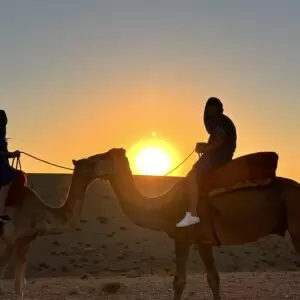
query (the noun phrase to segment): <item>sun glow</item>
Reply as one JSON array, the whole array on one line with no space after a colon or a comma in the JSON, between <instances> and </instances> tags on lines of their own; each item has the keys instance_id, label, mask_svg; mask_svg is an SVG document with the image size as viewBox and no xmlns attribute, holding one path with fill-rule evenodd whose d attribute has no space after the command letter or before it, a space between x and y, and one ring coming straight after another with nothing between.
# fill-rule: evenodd
<instances>
[{"instance_id":1,"label":"sun glow","mask_svg":"<svg viewBox=\"0 0 300 300\"><path fill-rule=\"evenodd\" d=\"M179 161L177 153L171 145L165 141L156 139L156 133L152 134L153 139L143 140L136 144L129 150L128 154L132 169L133 169L133 173L143 175L164 175L174 168ZM171 175L176 175L175 173Z\"/></svg>"},{"instance_id":2,"label":"sun glow","mask_svg":"<svg viewBox=\"0 0 300 300\"><path fill-rule=\"evenodd\" d=\"M147 148L138 153L138 154L135 160L137 171L142 174L153 175L163 175L167 173L171 168L172 165L170 155L164 151L165 150L158 148L155 147L151 148Z\"/></svg>"}]
</instances>

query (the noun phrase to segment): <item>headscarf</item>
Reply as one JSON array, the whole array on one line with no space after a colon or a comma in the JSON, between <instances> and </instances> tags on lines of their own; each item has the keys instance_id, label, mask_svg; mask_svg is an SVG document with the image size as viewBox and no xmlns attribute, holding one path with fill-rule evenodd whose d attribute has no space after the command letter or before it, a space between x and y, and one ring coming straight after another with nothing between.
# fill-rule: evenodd
<instances>
[{"instance_id":1,"label":"headscarf","mask_svg":"<svg viewBox=\"0 0 300 300\"><path fill-rule=\"evenodd\" d=\"M205 127L208 133L211 134L218 124L219 120L219 118L223 113L223 105L221 101L218 98L214 97L210 97L207 101L205 106L204 115L204 121ZM207 107L209 107L210 106L217 106L220 108L220 112L219 116L212 117L207 115Z\"/></svg>"},{"instance_id":2,"label":"headscarf","mask_svg":"<svg viewBox=\"0 0 300 300\"><path fill-rule=\"evenodd\" d=\"M8 119L7 118L6 112L4 110L0 110L0 125L4 126L5 127L6 127Z\"/></svg>"}]
</instances>

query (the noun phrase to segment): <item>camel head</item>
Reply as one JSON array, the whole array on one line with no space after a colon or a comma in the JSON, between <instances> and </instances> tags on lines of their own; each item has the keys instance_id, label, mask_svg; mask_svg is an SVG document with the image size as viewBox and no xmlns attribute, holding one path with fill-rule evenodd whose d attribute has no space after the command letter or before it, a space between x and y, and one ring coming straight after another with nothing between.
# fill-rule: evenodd
<instances>
[{"instance_id":1,"label":"camel head","mask_svg":"<svg viewBox=\"0 0 300 300\"><path fill-rule=\"evenodd\" d=\"M87 181L90 182L98 178L101 178L107 176L112 173L113 169L113 164L107 159L107 155L108 154L104 153L103 154L99 154L91 156L90 157L78 160L74 160L72 161L74 166L74 174L76 174Z\"/></svg>"},{"instance_id":2,"label":"camel head","mask_svg":"<svg viewBox=\"0 0 300 300\"><path fill-rule=\"evenodd\" d=\"M125 174L132 171L130 171L129 162L126 156L126 150L122 148L113 148L108 151L104 153L95 155L89 158L93 161L96 162L95 166L96 172L98 177L100 177L105 180L112 181L115 179L118 174Z\"/></svg>"}]
</instances>

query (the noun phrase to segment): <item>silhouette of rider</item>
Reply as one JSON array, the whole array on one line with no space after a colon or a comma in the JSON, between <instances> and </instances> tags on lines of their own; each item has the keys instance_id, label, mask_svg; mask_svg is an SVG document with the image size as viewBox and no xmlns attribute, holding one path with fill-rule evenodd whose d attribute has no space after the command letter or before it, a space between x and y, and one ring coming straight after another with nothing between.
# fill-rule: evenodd
<instances>
[{"instance_id":1,"label":"silhouette of rider","mask_svg":"<svg viewBox=\"0 0 300 300\"><path fill-rule=\"evenodd\" d=\"M186 177L187 188L189 195L189 209L182 220L175 225L178 227L185 227L199 223L200 219L197 213L198 193L198 185L197 181L203 176L210 170L232 160L236 147L237 134L235 126L231 119L223 113L223 104L218 98L212 97L207 100L204 112L204 121L205 127L209 135L208 143L197 143L196 146L195 151L202 155L194 165L192 169Z\"/></svg>"}]
</instances>

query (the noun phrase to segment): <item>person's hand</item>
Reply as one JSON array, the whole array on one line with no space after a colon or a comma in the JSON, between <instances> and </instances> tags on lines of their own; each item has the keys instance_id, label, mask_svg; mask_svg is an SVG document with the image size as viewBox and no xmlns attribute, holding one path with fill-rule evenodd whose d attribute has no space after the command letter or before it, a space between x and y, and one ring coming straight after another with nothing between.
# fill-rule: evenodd
<instances>
[{"instance_id":1,"label":"person's hand","mask_svg":"<svg viewBox=\"0 0 300 300\"><path fill-rule=\"evenodd\" d=\"M21 154L20 151L16 150L17 151L12 152L11 155L13 158L19 158Z\"/></svg>"},{"instance_id":2,"label":"person's hand","mask_svg":"<svg viewBox=\"0 0 300 300\"><path fill-rule=\"evenodd\" d=\"M207 143L200 142L196 144L195 151L196 152L199 154L204 152L205 146L206 148Z\"/></svg>"}]
</instances>

